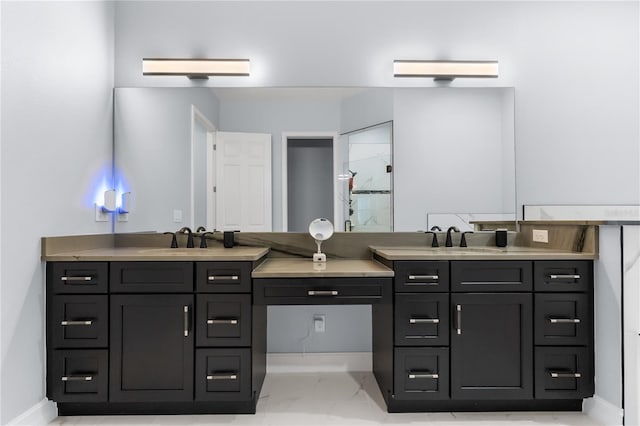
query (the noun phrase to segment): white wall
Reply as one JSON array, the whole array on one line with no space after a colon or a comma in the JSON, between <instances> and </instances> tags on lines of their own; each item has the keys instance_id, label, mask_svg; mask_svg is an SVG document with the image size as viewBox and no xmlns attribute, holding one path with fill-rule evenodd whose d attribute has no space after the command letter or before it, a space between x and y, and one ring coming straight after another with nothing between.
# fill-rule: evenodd
<instances>
[{"instance_id":1,"label":"white wall","mask_svg":"<svg viewBox=\"0 0 640 426\"><path fill-rule=\"evenodd\" d=\"M2 237L0 282L2 317L1 361L2 415L0 423L4 424L44 398L44 290L43 265L40 261L40 236L111 232L111 223L94 221L94 199L100 186L111 181L113 56L114 5L100 2L53 3L49 2L3 2L1 6L2 56L1 202L3 207L1 222Z\"/></svg>"},{"instance_id":2,"label":"white wall","mask_svg":"<svg viewBox=\"0 0 640 426\"><path fill-rule=\"evenodd\" d=\"M175 56L248 57L252 62L252 76L246 79L210 78L208 85L295 86L433 86L432 80L392 78L392 59L403 58L499 59L501 76L495 80L455 80L452 86L515 86L518 199L520 204L586 203L633 204L640 202L638 99L639 76L638 2L369 2L304 2L195 2L186 4L177 2L119 2L116 6L116 86L194 85L185 78L142 77L139 60L146 56Z\"/></svg>"},{"instance_id":3,"label":"white wall","mask_svg":"<svg viewBox=\"0 0 640 426\"><path fill-rule=\"evenodd\" d=\"M218 118L218 100L210 90L196 89L191 90L166 88L162 89L115 89L115 150L116 180L122 180L122 191L131 191L132 209L128 222L115 222L115 232L148 231L174 231L184 226L191 226L190 178L191 174L191 105L195 106L210 122L217 126ZM173 210L182 210L182 222L173 222Z\"/></svg>"}]
</instances>

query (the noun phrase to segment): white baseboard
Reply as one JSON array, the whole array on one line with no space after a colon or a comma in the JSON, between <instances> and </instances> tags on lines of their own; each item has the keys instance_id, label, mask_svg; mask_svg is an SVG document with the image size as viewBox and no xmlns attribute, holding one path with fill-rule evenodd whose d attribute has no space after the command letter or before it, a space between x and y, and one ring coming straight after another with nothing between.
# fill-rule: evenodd
<instances>
[{"instance_id":1,"label":"white baseboard","mask_svg":"<svg viewBox=\"0 0 640 426\"><path fill-rule=\"evenodd\" d=\"M619 408L613 404L597 396L585 399L583 403L583 412L584 412L595 421L603 425L610 426L619 426L623 425L623 409Z\"/></svg>"},{"instance_id":2,"label":"white baseboard","mask_svg":"<svg viewBox=\"0 0 640 426\"><path fill-rule=\"evenodd\" d=\"M57 408L55 403L46 399L44 399L26 411L8 422L8 425L27 425L31 426L48 425L51 421L57 417Z\"/></svg>"},{"instance_id":3,"label":"white baseboard","mask_svg":"<svg viewBox=\"0 0 640 426\"><path fill-rule=\"evenodd\" d=\"M343 353L267 353L267 373L291 373L336 372L365 371L372 371L372 356L371 352L347 352Z\"/></svg>"}]
</instances>

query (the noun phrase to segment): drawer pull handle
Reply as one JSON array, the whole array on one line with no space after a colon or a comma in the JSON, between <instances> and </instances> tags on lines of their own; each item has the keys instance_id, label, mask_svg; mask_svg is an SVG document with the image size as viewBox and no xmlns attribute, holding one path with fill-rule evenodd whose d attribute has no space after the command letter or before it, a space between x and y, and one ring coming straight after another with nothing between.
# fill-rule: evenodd
<instances>
[{"instance_id":1,"label":"drawer pull handle","mask_svg":"<svg viewBox=\"0 0 640 426\"><path fill-rule=\"evenodd\" d=\"M456 304L456 333L457 335L461 335L462 330L461 326L462 320L462 315L461 310L462 306L458 304L457 306Z\"/></svg>"},{"instance_id":2,"label":"drawer pull handle","mask_svg":"<svg viewBox=\"0 0 640 426\"><path fill-rule=\"evenodd\" d=\"M85 281L90 281L94 278L91 276L63 276L59 279L61 279L61 281L82 281L87 282Z\"/></svg>"},{"instance_id":3,"label":"drawer pull handle","mask_svg":"<svg viewBox=\"0 0 640 426\"><path fill-rule=\"evenodd\" d=\"M578 274L553 274L548 277L552 280L571 279L579 279L582 277Z\"/></svg>"},{"instance_id":4,"label":"drawer pull handle","mask_svg":"<svg viewBox=\"0 0 640 426\"><path fill-rule=\"evenodd\" d=\"M436 275L410 275L409 274L408 279L412 281L415 280L438 280L440 276Z\"/></svg>"},{"instance_id":5,"label":"drawer pull handle","mask_svg":"<svg viewBox=\"0 0 640 426\"><path fill-rule=\"evenodd\" d=\"M184 337L188 337L189 336L190 324L190 310L188 305L184 305L186 306L183 306L183 312L184 314L183 319L184 333Z\"/></svg>"},{"instance_id":6,"label":"drawer pull handle","mask_svg":"<svg viewBox=\"0 0 640 426\"><path fill-rule=\"evenodd\" d=\"M216 374L212 375L207 375L206 378L208 381L217 380L237 380L238 378L237 374Z\"/></svg>"},{"instance_id":7,"label":"drawer pull handle","mask_svg":"<svg viewBox=\"0 0 640 426\"><path fill-rule=\"evenodd\" d=\"M239 276L237 275L221 275L219 276L208 276L208 281L225 280L235 280L233 281L239 280Z\"/></svg>"},{"instance_id":8,"label":"drawer pull handle","mask_svg":"<svg viewBox=\"0 0 640 426\"><path fill-rule=\"evenodd\" d=\"M61 326L89 326L93 325L93 320L86 320L72 321L68 321L64 320L66 321L61 321Z\"/></svg>"},{"instance_id":9,"label":"drawer pull handle","mask_svg":"<svg viewBox=\"0 0 640 426\"><path fill-rule=\"evenodd\" d=\"M308 296L336 296L339 294L337 290L310 290L307 292Z\"/></svg>"},{"instance_id":10,"label":"drawer pull handle","mask_svg":"<svg viewBox=\"0 0 640 426\"><path fill-rule=\"evenodd\" d=\"M408 373L408 378L411 379L439 379L439 374L435 373L427 373L412 372Z\"/></svg>"},{"instance_id":11,"label":"drawer pull handle","mask_svg":"<svg viewBox=\"0 0 640 426\"><path fill-rule=\"evenodd\" d=\"M581 378L581 373L563 373L553 372L549 372L551 377L554 378Z\"/></svg>"},{"instance_id":12,"label":"drawer pull handle","mask_svg":"<svg viewBox=\"0 0 640 426\"><path fill-rule=\"evenodd\" d=\"M93 381L93 376L62 376L61 379L64 382L69 382L88 381Z\"/></svg>"},{"instance_id":13,"label":"drawer pull handle","mask_svg":"<svg viewBox=\"0 0 640 426\"><path fill-rule=\"evenodd\" d=\"M582 321L581 320L576 318L548 318L549 322L553 324L578 324Z\"/></svg>"},{"instance_id":14,"label":"drawer pull handle","mask_svg":"<svg viewBox=\"0 0 640 426\"><path fill-rule=\"evenodd\" d=\"M410 324L418 324L422 323L433 324L439 324L440 320L437 318L410 318L409 321Z\"/></svg>"},{"instance_id":15,"label":"drawer pull handle","mask_svg":"<svg viewBox=\"0 0 640 426\"><path fill-rule=\"evenodd\" d=\"M226 324L237 325L239 321L237 320L239 319L208 319L207 322L208 325L213 325Z\"/></svg>"}]
</instances>

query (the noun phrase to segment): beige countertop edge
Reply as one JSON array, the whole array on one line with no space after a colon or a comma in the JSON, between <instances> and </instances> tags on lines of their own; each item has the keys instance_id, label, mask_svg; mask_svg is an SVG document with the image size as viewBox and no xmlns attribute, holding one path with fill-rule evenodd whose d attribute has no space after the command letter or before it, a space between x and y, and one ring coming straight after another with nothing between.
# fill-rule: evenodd
<instances>
[{"instance_id":1,"label":"beige countertop edge","mask_svg":"<svg viewBox=\"0 0 640 426\"><path fill-rule=\"evenodd\" d=\"M201 249L197 248L179 248L175 249L142 247L134 248L106 248L54 253L41 257L45 261L256 261L267 255L270 249L265 247L236 247L228 249L218 248Z\"/></svg>"},{"instance_id":2,"label":"beige countertop edge","mask_svg":"<svg viewBox=\"0 0 640 426\"><path fill-rule=\"evenodd\" d=\"M378 262L373 260L328 259L325 265L316 265L309 259L297 259L276 258L268 259L255 268L252 274L252 278L294 278L317 277L394 277L394 271Z\"/></svg>"},{"instance_id":3,"label":"beige countertop edge","mask_svg":"<svg viewBox=\"0 0 640 426\"><path fill-rule=\"evenodd\" d=\"M486 252L476 249L472 252L467 251L463 248L459 250L435 249L432 251L426 247L423 251L419 248L414 250L405 248L400 249L392 247L371 247L372 252L387 260L501 260L591 260L599 258L597 253L587 253L558 250L549 250L524 247L511 247L506 249L488 248Z\"/></svg>"}]
</instances>

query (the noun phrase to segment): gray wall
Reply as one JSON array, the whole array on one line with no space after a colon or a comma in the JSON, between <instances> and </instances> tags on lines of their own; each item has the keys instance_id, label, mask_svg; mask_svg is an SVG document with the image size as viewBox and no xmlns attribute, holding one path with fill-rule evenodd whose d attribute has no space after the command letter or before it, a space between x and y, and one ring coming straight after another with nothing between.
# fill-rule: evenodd
<instances>
[{"instance_id":1,"label":"gray wall","mask_svg":"<svg viewBox=\"0 0 640 426\"><path fill-rule=\"evenodd\" d=\"M496 59L500 61L500 77L494 81L457 79L452 86L516 86L516 128L518 180L518 199L521 204L587 203L636 204L640 201L638 102L639 72L638 2L383 2L360 2L247 2L177 3L120 2L116 6L116 82L117 86L193 85L185 78L146 78L141 75L139 60L145 56L175 56L249 57L252 61L252 76L247 79L218 78L208 81L210 85L299 86L427 86L435 84L429 79L393 79L392 60L400 58L427 58ZM332 47L331 56L324 55L328 45ZM323 30L329 22L332 30L328 32ZM209 40L225 40L219 44Z\"/></svg>"},{"instance_id":2,"label":"gray wall","mask_svg":"<svg viewBox=\"0 0 640 426\"><path fill-rule=\"evenodd\" d=\"M115 232L144 231L173 231L185 226L190 226L191 205L190 196L191 154L191 106L193 105L215 125L218 120L218 102L212 91L197 89L138 89L115 89L115 157L117 186L123 191L132 191L132 211L127 222L115 222ZM182 222L173 222L173 210L183 210Z\"/></svg>"},{"instance_id":3,"label":"gray wall","mask_svg":"<svg viewBox=\"0 0 640 426\"><path fill-rule=\"evenodd\" d=\"M317 217L333 218L333 158L332 139L289 139L287 145L287 172L288 232L308 232L309 223Z\"/></svg>"},{"instance_id":4,"label":"gray wall","mask_svg":"<svg viewBox=\"0 0 640 426\"><path fill-rule=\"evenodd\" d=\"M111 233L111 222L95 223L94 202L111 181L112 111L114 28L113 4L98 2L2 2L1 6L1 57L2 65L1 88L1 192L2 215L0 227L2 234L0 290L1 294L1 425L5 423L44 399L44 269L40 257L40 236Z\"/></svg>"}]
</instances>

